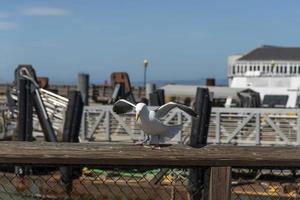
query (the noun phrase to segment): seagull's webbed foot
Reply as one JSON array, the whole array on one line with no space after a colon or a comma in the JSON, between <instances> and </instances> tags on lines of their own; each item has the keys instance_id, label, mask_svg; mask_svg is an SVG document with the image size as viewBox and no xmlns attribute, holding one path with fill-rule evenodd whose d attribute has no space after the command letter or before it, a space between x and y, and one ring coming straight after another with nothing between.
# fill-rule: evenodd
<instances>
[{"instance_id":1,"label":"seagull's webbed foot","mask_svg":"<svg viewBox=\"0 0 300 200\"><path fill-rule=\"evenodd\" d=\"M153 150L159 150L161 148L159 144L160 138L160 136L158 136L157 141L151 144L152 151Z\"/></svg>"},{"instance_id":2,"label":"seagull's webbed foot","mask_svg":"<svg viewBox=\"0 0 300 200\"><path fill-rule=\"evenodd\" d=\"M158 144L157 145L153 145L151 146L152 150L160 150L161 148Z\"/></svg>"}]
</instances>

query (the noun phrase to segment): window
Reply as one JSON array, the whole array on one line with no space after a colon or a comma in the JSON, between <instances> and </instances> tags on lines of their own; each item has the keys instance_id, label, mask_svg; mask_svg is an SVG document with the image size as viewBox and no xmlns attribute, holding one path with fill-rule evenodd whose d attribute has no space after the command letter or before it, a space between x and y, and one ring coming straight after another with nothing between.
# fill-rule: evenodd
<instances>
[{"instance_id":1,"label":"window","mask_svg":"<svg viewBox=\"0 0 300 200\"><path fill-rule=\"evenodd\" d=\"M285 75L287 72L287 67L285 65L284 70Z\"/></svg>"},{"instance_id":2,"label":"window","mask_svg":"<svg viewBox=\"0 0 300 200\"><path fill-rule=\"evenodd\" d=\"M292 67L290 67L290 75L292 72Z\"/></svg>"},{"instance_id":3,"label":"window","mask_svg":"<svg viewBox=\"0 0 300 200\"><path fill-rule=\"evenodd\" d=\"M237 73L241 72L240 71L240 66L237 66Z\"/></svg>"},{"instance_id":4,"label":"window","mask_svg":"<svg viewBox=\"0 0 300 200\"><path fill-rule=\"evenodd\" d=\"M276 67L276 73L279 73L279 67Z\"/></svg>"},{"instance_id":5,"label":"window","mask_svg":"<svg viewBox=\"0 0 300 200\"><path fill-rule=\"evenodd\" d=\"M260 66L259 67L258 65L257 70L260 71Z\"/></svg>"},{"instance_id":6,"label":"window","mask_svg":"<svg viewBox=\"0 0 300 200\"><path fill-rule=\"evenodd\" d=\"M269 72L269 68L270 69L268 65L267 67L267 72Z\"/></svg>"},{"instance_id":7,"label":"window","mask_svg":"<svg viewBox=\"0 0 300 200\"><path fill-rule=\"evenodd\" d=\"M298 66L298 74L300 74L300 66Z\"/></svg>"},{"instance_id":8,"label":"window","mask_svg":"<svg viewBox=\"0 0 300 200\"><path fill-rule=\"evenodd\" d=\"M250 71L252 71L252 66L250 66Z\"/></svg>"},{"instance_id":9,"label":"window","mask_svg":"<svg viewBox=\"0 0 300 200\"><path fill-rule=\"evenodd\" d=\"M297 72L297 67L295 65L294 70L294 74L298 73Z\"/></svg>"},{"instance_id":10,"label":"window","mask_svg":"<svg viewBox=\"0 0 300 200\"><path fill-rule=\"evenodd\" d=\"M263 72L265 72L265 66L263 66Z\"/></svg>"},{"instance_id":11,"label":"window","mask_svg":"<svg viewBox=\"0 0 300 200\"><path fill-rule=\"evenodd\" d=\"M254 71L256 71L256 66L254 66Z\"/></svg>"},{"instance_id":12,"label":"window","mask_svg":"<svg viewBox=\"0 0 300 200\"><path fill-rule=\"evenodd\" d=\"M283 73L283 67L281 65L280 69L280 73Z\"/></svg>"},{"instance_id":13,"label":"window","mask_svg":"<svg viewBox=\"0 0 300 200\"><path fill-rule=\"evenodd\" d=\"M286 106L288 99L288 95L265 95L263 101L263 107L273 107L271 108L278 107L286 107Z\"/></svg>"},{"instance_id":14,"label":"window","mask_svg":"<svg viewBox=\"0 0 300 200\"><path fill-rule=\"evenodd\" d=\"M235 66L233 64L232 69L232 74L235 74Z\"/></svg>"}]
</instances>

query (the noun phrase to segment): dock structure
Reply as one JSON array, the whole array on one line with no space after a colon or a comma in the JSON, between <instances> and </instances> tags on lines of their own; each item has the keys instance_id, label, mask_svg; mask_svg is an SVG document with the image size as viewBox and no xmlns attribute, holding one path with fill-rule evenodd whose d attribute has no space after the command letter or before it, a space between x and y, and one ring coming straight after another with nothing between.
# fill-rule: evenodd
<instances>
[{"instance_id":1,"label":"dock structure","mask_svg":"<svg viewBox=\"0 0 300 200\"><path fill-rule=\"evenodd\" d=\"M193 148L189 146L181 145L164 146L159 150L129 144L109 143L77 143L0 142L0 197L6 196L13 199L14 195L44 198L61 198L66 197L77 198L104 199L191 199L198 192L207 197L201 199L218 200L226 200L240 198L268 198L293 199L299 197L297 181L299 179L300 149L292 146L286 147L233 146L229 145L211 145L200 148ZM81 172L73 181L73 189L69 194L61 183L59 169L62 165L77 169ZM201 188L191 189L195 184L190 173L192 169L208 169L210 172L204 184L209 189L205 195ZM14 166L24 166L24 169L30 169L24 174L20 175L14 170Z\"/></svg>"},{"instance_id":2,"label":"dock structure","mask_svg":"<svg viewBox=\"0 0 300 200\"><path fill-rule=\"evenodd\" d=\"M208 143L213 144L257 145L300 145L300 118L300 109L246 108L221 108L213 107L212 109L208 132ZM82 122L80 136L82 141L97 141L130 142L138 140L142 140L144 136L140 129L139 125L136 121L133 114L117 115L112 111L112 106L108 105L100 105L98 106L85 106L82 117ZM42 90L41 93L54 128L57 135L61 135L63 131L63 122L64 114L67 108L68 99L54 96L45 90ZM174 109L162 120L167 124L183 124L183 128L180 134L171 143L187 143L190 135L192 121L191 117L178 109ZM37 122L37 117L34 117L34 135L39 138L41 129ZM3 139L11 137L11 132L0 131L0 138ZM8 109L3 107L0 110L2 114L0 118L4 116ZM12 121L8 126L13 126L14 121ZM5 124L10 122L6 119Z\"/></svg>"},{"instance_id":3,"label":"dock structure","mask_svg":"<svg viewBox=\"0 0 300 200\"><path fill-rule=\"evenodd\" d=\"M105 84L90 84L87 88L83 88L83 85L81 89L85 89L87 94L86 97L90 97L88 99L90 104L92 105L98 103L102 103L106 104L110 102L113 92L113 88L111 85ZM63 97L67 98L72 90L76 90L78 86L74 85L67 85L49 84L48 88L46 89L50 91ZM7 89L11 89L13 86L13 84L0 84L0 103L5 103L6 101L6 97ZM137 100L139 100L143 97L145 97L145 91L143 87L137 86L132 88L133 95L134 95ZM81 84L82 81L88 81L84 79L85 80L79 80Z\"/></svg>"}]
</instances>

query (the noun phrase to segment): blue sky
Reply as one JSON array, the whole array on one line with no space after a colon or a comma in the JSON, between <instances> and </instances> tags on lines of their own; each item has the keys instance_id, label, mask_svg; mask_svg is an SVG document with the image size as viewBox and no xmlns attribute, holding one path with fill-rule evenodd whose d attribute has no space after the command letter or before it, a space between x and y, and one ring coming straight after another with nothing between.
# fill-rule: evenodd
<instances>
[{"instance_id":1,"label":"blue sky","mask_svg":"<svg viewBox=\"0 0 300 200\"><path fill-rule=\"evenodd\" d=\"M48 76L51 82L75 82L79 72L89 73L93 83L101 83L109 78L111 71L127 71L133 81L143 80L143 61L146 57L149 61L148 77L152 80L191 80L209 77L226 78L227 56L236 53L245 52L263 44L290 46L300 46L300 28L299 24L300 14L299 10L300 0L288 1L276 0L269 1L255 0L248 1L232 0L225 1L175 0L89 0L0 0L0 82L13 80L13 72L18 64L33 64L39 76Z\"/></svg>"}]
</instances>

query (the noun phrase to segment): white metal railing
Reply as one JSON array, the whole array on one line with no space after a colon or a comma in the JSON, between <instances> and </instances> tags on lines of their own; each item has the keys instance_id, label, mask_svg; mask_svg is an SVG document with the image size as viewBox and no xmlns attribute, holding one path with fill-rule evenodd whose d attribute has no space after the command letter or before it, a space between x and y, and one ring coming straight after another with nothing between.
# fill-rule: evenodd
<instances>
[{"instance_id":1,"label":"white metal railing","mask_svg":"<svg viewBox=\"0 0 300 200\"><path fill-rule=\"evenodd\" d=\"M213 107L212 111L209 129L208 143L240 144L251 144L255 145L259 144L266 145L276 144L295 145L300 145L300 109L279 109L257 108L219 108ZM98 140L112 141L129 140L140 140L144 136L134 118L134 113L119 115L115 114L112 110L112 106L89 106L84 109L81 132L81 139L89 141ZM184 124L183 130L174 141L186 143L189 137L191 125L191 117L187 114L178 109L173 109L163 120L165 124Z\"/></svg>"},{"instance_id":2,"label":"white metal railing","mask_svg":"<svg viewBox=\"0 0 300 200\"><path fill-rule=\"evenodd\" d=\"M89 141L98 140L114 141L127 140L141 140L144 138L144 134L141 130L138 123L136 121L133 113L118 115L112 111L112 106L89 106L84 108L81 130L81 139ZM179 109L175 109L162 119L166 124L183 124L183 130L188 130L184 132L189 132L189 127L191 123L191 119L189 115L180 111ZM179 134L173 141L180 142L183 134Z\"/></svg>"},{"instance_id":3,"label":"white metal railing","mask_svg":"<svg viewBox=\"0 0 300 200\"><path fill-rule=\"evenodd\" d=\"M258 108L213 108L211 120L210 133L214 134L214 136L210 142L217 143L251 144L259 144L268 145L275 144L296 145L300 145L300 109L280 109Z\"/></svg>"},{"instance_id":4,"label":"white metal railing","mask_svg":"<svg viewBox=\"0 0 300 200\"><path fill-rule=\"evenodd\" d=\"M118 115L112 111L112 106L89 106L84 108L81 130L81 139L90 141L97 140L115 141L126 140L128 141L133 140L141 140L145 137L134 117L134 113L130 113L121 115ZM189 132L190 127L189 129L191 118L186 114L177 109L175 109L167 115L163 120L165 124L184 124L183 130L187 130L184 132ZM181 133L175 140L177 141L181 141L182 135Z\"/></svg>"},{"instance_id":5,"label":"white metal railing","mask_svg":"<svg viewBox=\"0 0 300 200\"><path fill-rule=\"evenodd\" d=\"M208 139L209 143L237 144L270 145L276 144L291 145L300 145L300 109L294 109L246 108L221 108L213 107L211 117L209 128ZM86 106L84 110L80 136L83 141L126 141L139 140L143 139L144 135L134 117L133 113L118 115L113 112L111 105L99 105L95 106ZM41 90L41 93L54 128L57 134L62 134L64 118L68 100ZM162 120L167 124L184 124L183 128L179 135L173 141L183 143L187 142L190 134L191 124L192 119L189 115L178 109L174 109ZM34 122L35 131L41 130L36 116ZM0 139L7 137L3 128L0 134Z\"/></svg>"}]
</instances>

